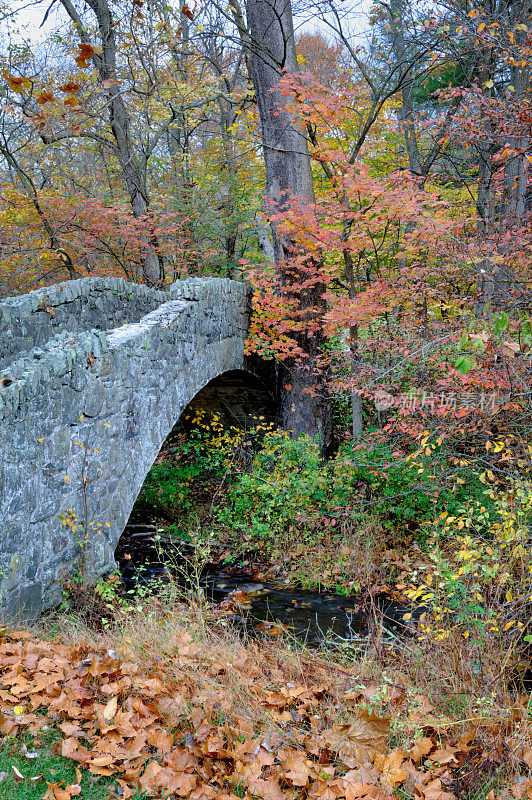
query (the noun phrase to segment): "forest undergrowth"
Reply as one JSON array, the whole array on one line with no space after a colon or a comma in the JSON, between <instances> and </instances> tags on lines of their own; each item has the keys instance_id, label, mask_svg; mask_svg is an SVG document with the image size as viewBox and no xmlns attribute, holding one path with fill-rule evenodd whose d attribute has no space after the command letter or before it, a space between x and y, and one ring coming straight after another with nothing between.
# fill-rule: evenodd
<instances>
[{"instance_id":1,"label":"forest undergrowth","mask_svg":"<svg viewBox=\"0 0 532 800\"><path fill-rule=\"evenodd\" d=\"M136 609L116 614L113 624L98 633L73 615L54 619L29 632L3 630L1 641L3 760L10 762L0 785L0 796L68 800L72 797L108 798L182 797L199 798L372 798L376 800L529 797L530 791L529 765L532 761L532 727L526 697L512 692L496 674L493 681L470 668L476 656L470 642L463 639L439 648L412 640L407 648L394 650L381 645L377 636L363 653L310 651L289 641L243 640L207 608L183 603L170 593L144 600ZM47 755L54 765L55 774L44 775ZM72 778L63 777L70 761Z\"/></svg>"},{"instance_id":2,"label":"forest undergrowth","mask_svg":"<svg viewBox=\"0 0 532 800\"><path fill-rule=\"evenodd\" d=\"M83 595L82 603L28 633L4 631L2 642L2 727L5 740L41 753L42 730L58 754L83 770L77 775L48 783L46 798L65 800L80 793L86 770L102 791L88 797L293 798L492 800L532 797L532 725L530 695L530 523L531 495L526 466L520 465L521 478L496 479L498 465L519 459L515 442L492 442L492 469L431 447L405 453L377 433L358 444L346 441L326 463L315 444L305 437L295 440L260 419L251 430L232 430L200 414L193 417L193 431L175 433L146 481L136 512L141 516L149 511L176 536L196 546L199 561L215 558L271 581L363 597L371 624L367 645L348 643L311 650L277 627L270 636L250 637L231 628L231 599L218 607L207 604L201 590L184 600L181 589L171 583L156 596L143 591L133 600L122 598L114 576ZM395 602L413 605L402 615L406 635L389 642L375 597L384 593ZM26 785L33 764L21 755L24 778L16 786ZM15 786L16 774L9 770L6 785Z\"/></svg>"}]
</instances>

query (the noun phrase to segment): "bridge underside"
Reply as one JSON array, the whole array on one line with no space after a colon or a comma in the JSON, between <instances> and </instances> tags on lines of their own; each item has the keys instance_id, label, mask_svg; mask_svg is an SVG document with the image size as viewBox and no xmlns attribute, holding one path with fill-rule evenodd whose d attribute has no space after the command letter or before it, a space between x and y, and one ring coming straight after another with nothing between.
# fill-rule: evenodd
<instances>
[{"instance_id":1,"label":"bridge underside","mask_svg":"<svg viewBox=\"0 0 532 800\"><path fill-rule=\"evenodd\" d=\"M277 409L276 387L274 370L263 370L261 378L247 370L231 370L217 377L208 383L192 400L185 411L184 416L192 416L196 410L202 410L210 414L217 414L225 425L247 428L252 427L260 416L271 422L275 421Z\"/></svg>"}]
</instances>

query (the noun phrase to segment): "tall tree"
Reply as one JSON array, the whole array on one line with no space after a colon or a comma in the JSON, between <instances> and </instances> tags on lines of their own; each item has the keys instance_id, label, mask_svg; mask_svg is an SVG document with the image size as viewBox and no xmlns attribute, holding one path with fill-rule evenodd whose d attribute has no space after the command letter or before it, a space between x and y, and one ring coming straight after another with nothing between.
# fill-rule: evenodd
<instances>
[{"instance_id":1,"label":"tall tree","mask_svg":"<svg viewBox=\"0 0 532 800\"><path fill-rule=\"evenodd\" d=\"M115 144L114 150L121 167L124 179L129 195L134 216L140 218L147 214L150 202L145 177L145 171L135 152L131 132L131 119L117 80L117 47L115 29L116 23L108 0L87 0L87 4L95 15L101 44L99 49L92 47L88 33L78 12L71 0L60 0L75 26L81 42L87 48L80 54L92 58L98 73L99 79L107 94L109 121ZM156 286L164 279L164 269L163 262L157 251L157 239L154 234L146 237L143 272L147 282Z\"/></svg>"},{"instance_id":2,"label":"tall tree","mask_svg":"<svg viewBox=\"0 0 532 800\"><path fill-rule=\"evenodd\" d=\"M285 106L285 101L279 90L279 81L283 73L298 71L292 12L290 0L246 0L246 24L235 0L231 0L231 6L246 49L249 75L254 87L259 111L266 173L265 211L271 218L286 212L293 197L304 205L315 202L312 171L306 138ZM295 239L274 221L273 225L275 257L279 276L279 291L298 303L301 317L306 323L297 343L306 356L304 360L287 359L281 367L281 423L296 435L304 433L319 439L324 450L330 446L332 427L328 397L316 391L316 372L324 339L322 322L325 311L324 286L319 277L320 265L314 254L306 252Z\"/></svg>"}]
</instances>

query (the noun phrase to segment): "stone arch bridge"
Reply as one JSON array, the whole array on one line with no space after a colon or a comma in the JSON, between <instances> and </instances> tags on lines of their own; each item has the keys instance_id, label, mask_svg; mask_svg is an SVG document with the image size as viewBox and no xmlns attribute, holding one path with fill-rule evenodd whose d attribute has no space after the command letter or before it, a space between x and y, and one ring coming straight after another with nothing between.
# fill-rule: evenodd
<instances>
[{"instance_id":1,"label":"stone arch bridge","mask_svg":"<svg viewBox=\"0 0 532 800\"><path fill-rule=\"evenodd\" d=\"M92 522L91 546L86 558L95 577L114 565L114 550L146 476L165 439L189 402L217 376L231 374L249 375L253 371L243 353L249 321L250 293L244 284L224 279L189 279L177 282L164 292L112 278L89 278L48 287L0 302L0 608L6 620L32 618L61 599L61 582L80 558L80 529L73 531L75 524Z\"/></svg>"}]
</instances>

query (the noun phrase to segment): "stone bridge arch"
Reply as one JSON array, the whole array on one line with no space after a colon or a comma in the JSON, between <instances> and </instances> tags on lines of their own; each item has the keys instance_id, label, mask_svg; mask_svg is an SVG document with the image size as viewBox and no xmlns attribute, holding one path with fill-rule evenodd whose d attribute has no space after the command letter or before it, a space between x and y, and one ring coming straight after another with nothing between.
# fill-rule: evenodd
<instances>
[{"instance_id":1,"label":"stone bridge arch","mask_svg":"<svg viewBox=\"0 0 532 800\"><path fill-rule=\"evenodd\" d=\"M246 360L243 349L249 322L249 290L244 284L224 279L191 279L176 282L168 292L159 292L117 279L85 279L0 302L0 346L8 341L11 349L0 363L0 534L1 605L6 618L30 618L61 600L61 582L80 559L79 538L87 524L91 533L86 559L95 577L114 565L114 550L146 476L166 438L187 405L205 387L220 376L260 372L260 365ZM117 317L123 325L109 325Z\"/></svg>"},{"instance_id":2,"label":"stone bridge arch","mask_svg":"<svg viewBox=\"0 0 532 800\"><path fill-rule=\"evenodd\" d=\"M277 406L277 382L273 362L262 362L257 359L246 357L243 369L224 372L209 381L188 404L187 411L191 414L196 409L218 414L226 425L233 425L244 428L253 426L261 416L269 421L275 421Z\"/></svg>"}]
</instances>

